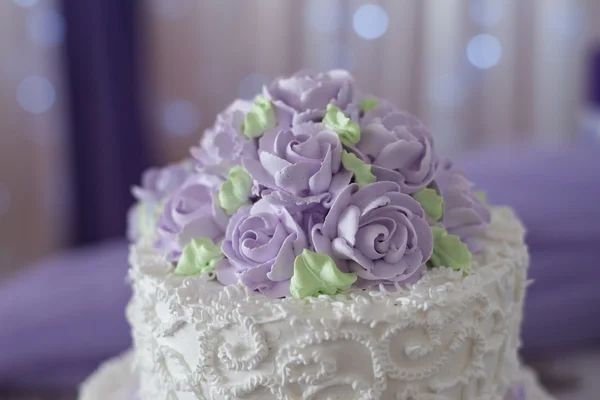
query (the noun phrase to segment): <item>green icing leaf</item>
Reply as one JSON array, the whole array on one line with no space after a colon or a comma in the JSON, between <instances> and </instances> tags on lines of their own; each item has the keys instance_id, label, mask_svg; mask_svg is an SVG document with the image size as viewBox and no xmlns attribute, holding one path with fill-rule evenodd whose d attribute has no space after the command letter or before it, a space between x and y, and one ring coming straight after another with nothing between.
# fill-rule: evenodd
<instances>
[{"instance_id":1,"label":"green icing leaf","mask_svg":"<svg viewBox=\"0 0 600 400\"><path fill-rule=\"evenodd\" d=\"M323 124L329 129L335 131L339 136L342 143L348 146L351 146L357 143L360 139L360 128L355 122L350 119L337 107L332 104L328 104L326 113L323 120Z\"/></svg>"},{"instance_id":2,"label":"green icing leaf","mask_svg":"<svg viewBox=\"0 0 600 400\"><path fill-rule=\"evenodd\" d=\"M139 203L134 211L134 222L137 226L142 236L149 236L153 234L156 228L156 224L163 210L164 206L163 202L160 203L153 206L147 203Z\"/></svg>"},{"instance_id":3,"label":"green icing leaf","mask_svg":"<svg viewBox=\"0 0 600 400\"><path fill-rule=\"evenodd\" d=\"M457 270L463 270L466 272L470 271L471 266L472 256L466 244L463 243L458 236L450 234L443 228L435 226L432 229L434 247L432 255L428 262L431 267L448 267Z\"/></svg>"},{"instance_id":4,"label":"green icing leaf","mask_svg":"<svg viewBox=\"0 0 600 400\"><path fill-rule=\"evenodd\" d=\"M252 110L246 116L244 121L243 130L244 135L250 139L257 138L263 135L265 131L273 128L276 124L276 115L271 102L267 100L262 96L258 96L252 106Z\"/></svg>"},{"instance_id":5,"label":"green icing leaf","mask_svg":"<svg viewBox=\"0 0 600 400\"><path fill-rule=\"evenodd\" d=\"M355 181L361 188L367 185L376 181L376 177L372 174L371 169L371 165L365 163L361 160L354 154L343 150L342 157L342 164L345 169L353 173Z\"/></svg>"},{"instance_id":6,"label":"green icing leaf","mask_svg":"<svg viewBox=\"0 0 600 400\"><path fill-rule=\"evenodd\" d=\"M487 204L487 195L485 191L481 190L477 191L475 193L476 198L483 204Z\"/></svg>"},{"instance_id":7,"label":"green icing leaf","mask_svg":"<svg viewBox=\"0 0 600 400\"><path fill-rule=\"evenodd\" d=\"M190 276L213 272L215 265L224 257L219 245L215 244L210 238L202 237L203 238L193 239L183 250L182 255L173 274L180 276Z\"/></svg>"},{"instance_id":8,"label":"green icing leaf","mask_svg":"<svg viewBox=\"0 0 600 400\"><path fill-rule=\"evenodd\" d=\"M442 218L443 214L443 198L433 189L429 188L425 188L413 194L413 198L420 203L424 210L431 220L438 221Z\"/></svg>"},{"instance_id":9,"label":"green icing leaf","mask_svg":"<svg viewBox=\"0 0 600 400\"><path fill-rule=\"evenodd\" d=\"M224 210L227 215L232 215L243 205L248 203L248 198L250 197L252 186L252 179L246 170L241 166L235 166L230 169L228 178L222 185L218 195L218 200L220 207Z\"/></svg>"},{"instance_id":10,"label":"green icing leaf","mask_svg":"<svg viewBox=\"0 0 600 400\"><path fill-rule=\"evenodd\" d=\"M365 113L369 112L370 111L378 106L378 100L376 99L368 98L360 101L360 109Z\"/></svg>"},{"instance_id":11,"label":"green icing leaf","mask_svg":"<svg viewBox=\"0 0 600 400\"><path fill-rule=\"evenodd\" d=\"M146 203L141 203L140 208L135 211L137 218L136 218L139 231L143 236L149 236L152 232L155 227L156 219L154 219L155 213L151 211L151 206Z\"/></svg>"},{"instance_id":12,"label":"green icing leaf","mask_svg":"<svg viewBox=\"0 0 600 400\"><path fill-rule=\"evenodd\" d=\"M301 299L310 296L316 296L320 294L334 295L339 291L348 290L357 279L356 274L343 273L339 269L331 257L322 253L315 253L308 250L304 249L303 253L297 256L294 263L294 273L291 279L290 286L291 295L296 298Z\"/></svg>"}]
</instances>

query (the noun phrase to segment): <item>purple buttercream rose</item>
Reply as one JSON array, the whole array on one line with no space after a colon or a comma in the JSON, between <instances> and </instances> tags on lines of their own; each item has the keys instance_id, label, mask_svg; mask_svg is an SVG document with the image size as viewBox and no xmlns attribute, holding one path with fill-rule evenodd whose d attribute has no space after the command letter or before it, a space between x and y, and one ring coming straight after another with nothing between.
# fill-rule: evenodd
<instances>
[{"instance_id":1,"label":"purple buttercream rose","mask_svg":"<svg viewBox=\"0 0 600 400\"><path fill-rule=\"evenodd\" d=\"M300 208L321 202L328 204L338 192L350 182L351 174L341 170L342 145L337 134L333 131L327 129L320 123L308 123L298 124L292 128L280 130L274 129L269 131L262 136L259 142L259 160L243 159L243 165L257 183L260 195L275 202L292 208L296 207Z\"/></svg>"},{"instance_id":2,"label":"purple buttercream rose","mask_svg":"<svg viewBox=\"0 0 600 400\"><path fill-rule=\"evenodd\" d=\"M271 297L278 297L289 296L289 282L293 274L294 260L307 246L307 239L306 234L301 227L285 208L275 206L265 200L260 200L252 206L241 208L231 219L222 245L222 249L227 259L218 266L216 271L218 280L225 285L236 283L239 279L252 290L256 290Z\"/></svg>"},{"instance_id":3,"label":"purple buttercream rose","mask_svg":"<svg viewBox=\"0 0 600 400\"><path fill-rule=\"evenodd\" d=\"M180 255L184 247L194 238L207 237L215 241L221 240L224 234L229 219L217 203L217 192L222 182L221 178L205 172L199 172L189 177L180 188L168 197L158 221L157 227L158 239L157 246L164 251L170 260L176 260Z\"/></svg>"},{"instance_id":4,"label":"purple buttercream rose","mask_svg":"<svg viewBox=\"0 0 600 400\"><path fill-rule=\"evenodd\" d=\"M276 108L280 125L294 125L308 121L320 121L324 115L328 104L333 104L350 115L358 112L358 106L353 77L347 71L339 70L333 70L326 73L312 74L308 72L300 72L288 78L277 78L270 84L264 87L263 94L267 100L271 101Z\"/></svg>"},{"instance_id":5,"label":"purple buttercream rose","mask_svg":"<svg viewBox=\"0 0 600 400\"><path fill-rule=\"evenodd\" d=\"M359 124L362 129L373 123L380 122L386 117L392 114L398 114L403 117L402 124L414 128L425 128L422 122L414 116L407 112L399 109L386 99L378 99L374 96L366 96L361 100L367 100L371 99L377 101L377 106L370 110L360 115Z\"/></svg>"},{"instance_id":6,"label":"purple buttercream rose","mask_svg":"<svg viewBox=\"0 0 600 400\"><path fill-rule=\"evenodd\" d=\"M138 200L148 202L159 203L168 195L172 193L182 185L185 181L193 172L192 160L186 160L180 163L170 165L164 168L152 168L148 170L142 175L142 186L135 186L132 190L134 197Z\"/></svg>"},{"instance_id":7,"label":"purple buttercream rose","mask_svg":"<svg viewBox=\"0 0 600 400\"><path fill-rule=\"evenodd\" d=\"M313 243L317 252L330 254L341 269L356 273L359 278L359 285L366 286L382 283L387 284L396 283L403 284L416 282L422 275L425 268L425 262L430 258L433 248L432 230L426 220L423 208L410 196L401 192L400 186L392 182L376 182L359 189L358 184L352 184L343 190L335 200L323 223L314 225L311 234Z\"/></svg>"},{"instance_id":8,"label":"purple buttercream rose","mask_svg":"<svg viewBox=\"0 0 600 400\"><path fill-rule=\"evenodd\" d=\"M374 96L366 96L361 100L367 100L369 99L377 101L377 106L365 113L361 112L359 122L360 128L366 128L370 124L374 122L380 122L383 118L392 113L397 112L403 112L396 108L393 104L387 100L383 99L378 99ZM415 118L416 122L418 120Z\"/></svg>"},{"instance_id":9,"label":"purple buttercream rose","mask_svg":"<svg viewBox=\"0 0 600 400\"><path fill-rule=\"evenodd\" d=\"M225 111L218 115L215 125L205 132L199 147L192 148L191 152L195 159L198 160L203 167L209 167L218 165L228 167L241 164L241 157L256 157L256 144L254 140L249 140L243 133L243 127L245 115L251 110L252 103L241 100L235 100Z\"/></svg>"},{"instance_id":10,"label":"purple buttercream rose","mask_svg":"<svg viewBox=\"0 0 600 400\"><path fill-rule=\"evenodd\" d=\"M134 243L142 237L151 235L155 229L156 219L161 209L163 200L169 195L179 188L193 172L193 164L190 159L180 163L170 165L164 168L153 168L148 170L143 174L142 181L142 185L133 187L132 192L138 202L131 207L128 214L127 238Z\"/></svg>"},{"instance_id":11,"label":"purple buttercream rose","mask_svg":"<svg viewBox=\"0 0 600 400\"><path fill-rule=\"evenodd\" d=\"M403 192L411 194L429 185L433 180L438 169L439 159L433 147L433 140L429 133L419 121L408 113L400 112L392 112L381 118L376 118L361 130L361 139L355 149L365 161L372 164L372 172L376 177L378 181L392 181L401 186Z\"/></svg>"},{"instance_id":12,"label":"purple buttercream rose","mask_svg":"<svg viewBox=\"0 0 600 400\"><path fill-rule=\"evenodd\" d=\"M445 160L436 178L436 183L444 200L444 212L442 224L449 233L459 236L462 241L467 244L471 252L476 252L482 249L476 239L483 234L491 219L490 213L488 209L477 197L473 189L474 184L459 170L454 167L450 161Z\"/></svg>"}]
</instances>

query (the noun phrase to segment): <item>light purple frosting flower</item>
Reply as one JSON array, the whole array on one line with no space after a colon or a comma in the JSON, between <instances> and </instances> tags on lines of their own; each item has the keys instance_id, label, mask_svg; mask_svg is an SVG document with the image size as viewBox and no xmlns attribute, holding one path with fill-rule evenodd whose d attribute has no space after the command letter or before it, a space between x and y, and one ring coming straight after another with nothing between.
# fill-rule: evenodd
<instances>
[{"instance_id":1,"label":"light purple frosting flower","mask_svg":"<svg viewBox=\"0 0 600 400\"><path fill-rule=\"evenodd\" d=\"M151 202L156 204L162 201L168 195L178 189L193 172L193 166L191 160L185 160L185 161L162 168L152 168L143 173L141 186L135 186L132 190L134 197L140 201Z\"/></svg>"},{"instance_id":2,"label":"light purple frosting flower","mask_svg":"<svg viewBox=\"0 0 600 400\"><path fill-rule=\"evenodd\" d=\"M358 109L357 97L353 77L345 70L332 70L326 73L313 74L305 71L300 72L288 78L277 78L270 84L264 87L263 94L267 100L271 101L276 107L280 126L286 125L290 126L309 121L320 121L325 114L328 103L333 104L350 115L357 113Z\"/></svg>"},{"instance_id":3,"label":"light purple frosting flower","mask_svg":"<svg viewBox=\"0 0 600 400\"><path fill-rule=\"evenodd\" d=\"M341 270L358 274L357 288L379 284L414 283L421 277L433 250L432 232L422 206L410 195L426 187L437 188L445 199L443 220L438 222L474 249L475 239L490 221L489 211L475 198L470 182L448 163L442 164L434 149L432 136L417 118L396 108L387 101L358 95L353 78L347 71L334 70L318 74L300 72L288 78L279 78L263 88L263 98L255 107L248 101L237 100L219 115L214 126L207 130L198 147L190 150L199 168L194 172L192 162L147 172L142 187L133 189L137 198L153 207L136 208L131 214L148 239L157 238L155 245L173 262L180 257L184 247L194 238L207 237L221 243L225 257L216 268L217 280L226 285L240 281L250 288L274 297L288 296L295 258L306 248L332 256ZM219 189L228 177L229 168L242 164L252 178L255 204L241 208L230 218L218 205ZM360 141L353 146L342 145L339 135L321 123L329 104L334 105L360 126ZM353 174L342 166L343 149L351 151L368 164L377 181L362 188L351 182ZM248 139L244 134L244 123L250 111L258 126L268 120L258 139ZM364 109L373 108L365 112L360 110L360 98ZM273 125L271 107L277 120Z\"/></svg>"},{"instance_id":4,"label":"light purple frosting flower","mask_svg":"<svg viewBox=\"0 0 600 400\"><path fill-rule=\"evenodd\" d=\"M205 132L199 147L195 147L191 149L191 153L195 159L199 161L200 165L204 167L216 166L218 165L228 167L241 164L241 158L244 157L256 158L256 144L254 140L250 140L243 135L243 126L245 115L252 109L252 103L241 100L235 100L227 109L217 116L216 124Z\"/></svg>"},{"instance_id":5,"label":"light purple frosting flower","mask_svg":"<svg viewBox=\"0 0 600 400\"><path fill-rule=\"evenodd\" d=\"M417 282L425 269L425 262L430 258L433 248L432 230L425 218L425 213L420 204L407 194L401 193L400 187L392 182L376 182L359 189L358 184L352 184L345 188L335 200L323 223L314 225L311 234L313 243L317 252L330 254L342 270L356 273L360 280L359 285L368 286L382 283L387 284L396 283L403 284Z\"/></svg>"},{"instance_id":6,"label":"light purple frosting flower","mask_svg":"<svg viewBox=\"0 0 600 400\"><path fill-rule=\"evenodd\" d=\"M432 137L422 124L410 114L403 112L390 112L382 118L374 118L361 132L361 139L356 146L356 150L363 159L372 165L372 172L376 177L378 181L389 181L396 182L401 187L403 192L410 194L428 186L434 179L439 163L439 158L434 149Z\"/></svg>"},{"instance_id":7,"label":"light purple frosting flower","mask_svg":"<svg viewBox=\"0 0 600 400\"><path fill-rule=\"evenodd\" d=\"M341 165L342 145L337 134L333 131L327 129L320 123L314 123L308 122L283 130L274 129L267 132L259 141L259 160L243 159L243 165L258 184L258 194L275 202L292 208L296 207L300 208L317 203L330 201L336 193L350 182L351 174L344 171L340 173Z\"/></svg>"},{"instance_id":8,"label":"light purple frosting flower","mask_svg":"<svg viewBox=\"0 0 600 400\"><path fill-rule=\"evenodd\" d=\"M471 252L476 252L482 249L477 242L476 238L482 235L491 220L491 216L488 209L476 196L473 190L474 184L459 170L455 168L449 160L445 160L436 178L436 183L444 200L444 212L442 224L449 233L459 236L462 241L467 244Z\"/></svg>"},{"instance_id":9,"label":"light purple frosting flower","mask_svg":"<svg viewBox=\"0 0 600 400\"><path fill-rule=\"evenodd\" d=\"M128 213L127 236L131 242L135 242L143 236L143 229L141 226L141 221L154 221L156 213L164 199L180 187L193 172L193 164L191 160L186 160L180 163L173 164L163 168L152 168L146 171L142 177L142 185L133 187L132 193L138 202L131 207Z\"/></svg>"},{"instance_id":10,"label":"light purple frosting flower","mask_svg":"<svg viewBox=\"0 0 600 400\"><path fill-rule=\"evenodd\" d=\"M168 197L163 210L159 218L157 230L158 236L157 247L164 250L170 260L176 260L180 255L184 247L194 238L207 237L215 241L221 240L225 232L229 219L217 203L217 191L223 181L218 177L202 171L191 175L180 188Z\"/></svg>"},{"instance_id":11,"label":"light purple frosting flower","mask_svg":"<svg viewBox=\"0 0 600 400\"><path fill-rule=\"evenodd\" d=\"M251 206L242 208L232 216L222 245L222 249L227 259L219 264L216 271L218 280L225 285L236 283L239 279L252 290L256 290L271 297L282 297L290 295L289 287L293 272L295 258L307 247L307 239L306 234L294 218L283 208L275 206L263 199Z\"/></svg>"}]
</instances>

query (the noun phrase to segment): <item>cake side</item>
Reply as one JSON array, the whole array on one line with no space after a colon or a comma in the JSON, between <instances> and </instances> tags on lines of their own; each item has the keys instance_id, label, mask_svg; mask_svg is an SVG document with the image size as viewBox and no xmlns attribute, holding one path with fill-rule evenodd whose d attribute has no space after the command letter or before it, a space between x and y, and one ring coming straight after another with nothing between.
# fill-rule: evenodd
<instances>
[{"instance_id":1,"label":"cake side","mask_svg":"<svg viewBox=\"0 0 600 400\"><path fill-rule=\"evenodd\" d=\"M523 228L512 212L505 208L492 209L492 221L486 233L479 238L483 250L474 256L471 275L445 268L431 269L415 284L407 288L383 286L334 295L298 299L291 297L280 299L267 297L240 284L223 286L206 276L180 277L172 273L174 266L161 253L142 243L132 247L131 258L134 295L127 311L135 344L135 363L140 375L140 399L164 399L396 399L409 400L502 399L518 368L517 351L528 258L523 239Z\"/></svg>"},{"instance_id":2,"label":"cake side","mask_svg":"<svg viewBox=\"0 0 600 400\"><path fill-rule=\"evenodd\" d=\"M105 363L96 371L82 384L80 389L79 400L104 400L109 399L113 400L122 399L134 399L138 388L138 379L131 366L134 358L133 352L130 350Z\"/></svg>"}]
</instances>

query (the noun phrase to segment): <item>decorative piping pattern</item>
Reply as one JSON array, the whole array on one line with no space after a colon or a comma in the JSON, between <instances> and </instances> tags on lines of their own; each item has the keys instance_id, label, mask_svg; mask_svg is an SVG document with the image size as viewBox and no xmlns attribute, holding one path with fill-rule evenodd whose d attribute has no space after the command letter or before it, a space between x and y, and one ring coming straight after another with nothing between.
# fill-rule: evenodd
<instances>
[{"instance_id":1,"label":"decorative piping pattern","mask_svg":"<svg viewBox=\"0 0 600 400\"><path fill-rule=\"evenodd\" d=\"M140 371L142 400L158 398L178 399L177 393L184 392L203 400L270 399L286 400L301 399L305 400L335 398L337 393L349 399L416 400L459 400L465 390L475 390L477 399L502 399L518 370L517 350L523 296L526 285L527 251L522 242L522 228L512 213L503 209L494 209L490 235L481 239L485 244L485 250L474 258L473 273L465 277L462 272L441 268L428 271L425 277L410 288L378 288L304 299L269 299L238 284L226 287L202 277L177 277L170 273L173 266L144 246L132 247L130 275L135 293L127 313L133 328L136 364Z\"/></svg>"}]
</instances>

